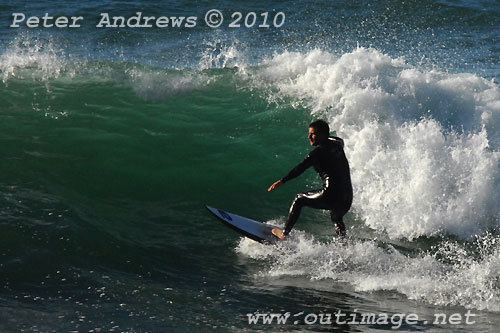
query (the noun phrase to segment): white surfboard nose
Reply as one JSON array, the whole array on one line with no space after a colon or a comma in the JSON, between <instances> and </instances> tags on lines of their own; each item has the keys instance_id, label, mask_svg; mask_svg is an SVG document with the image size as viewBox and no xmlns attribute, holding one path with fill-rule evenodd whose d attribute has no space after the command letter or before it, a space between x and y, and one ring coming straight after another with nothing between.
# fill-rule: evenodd
<instances>
[{"instance_id":1,"label":"white surfboard nose","mask_svg":"<svg viewBox=\"0 0 500 333\"><path fill-rule=\"evenodd\" d=\"M243 235L256 241L263 243L272 243L280 239L272 233L272 229L279 229L279 227L274 226L263 223L253 220L234 214L206 205L205 207L218 219L225 224L234 230Z\"/></svg>"}]
</instances>

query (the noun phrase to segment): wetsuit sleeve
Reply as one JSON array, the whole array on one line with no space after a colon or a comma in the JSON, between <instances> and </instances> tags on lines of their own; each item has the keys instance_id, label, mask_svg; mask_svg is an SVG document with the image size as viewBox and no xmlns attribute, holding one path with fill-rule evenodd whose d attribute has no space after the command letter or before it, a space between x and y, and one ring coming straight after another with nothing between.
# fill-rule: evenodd
<instances>
[{"instance_id":1,"label":"wetsuit sleeve","mask_svg":"<svg viewBox=\"0 0 500 333\"><path fill-rule=\"evenodd\" d=\"M284 183L292 179L297 177L302 174L305 170L312 166L318 157L318 153L319 153L318 149L314 149L316 150L311 151L304 160L295 167L284 177L280 180Z\"/></svg>"}]
</instances>

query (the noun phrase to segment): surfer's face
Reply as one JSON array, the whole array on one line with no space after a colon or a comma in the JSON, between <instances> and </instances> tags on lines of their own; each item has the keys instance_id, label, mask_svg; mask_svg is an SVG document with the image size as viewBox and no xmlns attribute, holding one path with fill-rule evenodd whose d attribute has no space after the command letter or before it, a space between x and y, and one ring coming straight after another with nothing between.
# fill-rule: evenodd
<instances>
[{"instance_id":1,"label":"surfer's face","mask_svg":"<svg viewBox=\"0 0 500 333\"><path fill-rule=\"evenodd\" d=\"M308 138L312 146L316 146L318 145L325 139L323 135L315 129L312 127L309 128L309 133Z\"/></svg>"}]
</instances>

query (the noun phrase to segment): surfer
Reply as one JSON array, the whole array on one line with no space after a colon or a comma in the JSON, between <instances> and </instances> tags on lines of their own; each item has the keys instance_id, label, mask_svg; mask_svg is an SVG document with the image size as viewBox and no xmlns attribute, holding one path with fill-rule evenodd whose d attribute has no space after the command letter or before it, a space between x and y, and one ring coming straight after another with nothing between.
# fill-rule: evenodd
<instances>
[{"instance_id":1,"label":"surfer","mask_svg":"<svg viewBox=\"0 0 500 333\"><path fill-rule=\"evenodd\" d=\"M330 210L331 219L335 225L336 234L341 237L345 237L346 233L343 217L351 207L353 195L349 164L344 152L344 143L341 138L334 136L330 136L330 132L328 123L322 120L316 120L309 125L309 132L308 137L310 144L316 148L309 153L305 159L289 172L286 176L272 184L267 191L270 191L281 186L290 180L299 176L312 165L323 181L323 188L315 190L297 194L291 206L284 230L278 229L273 229L273 234L283 240L289 234L298 218L303 207L311 207L317 209Z\"/></svg>"}]
</instances>

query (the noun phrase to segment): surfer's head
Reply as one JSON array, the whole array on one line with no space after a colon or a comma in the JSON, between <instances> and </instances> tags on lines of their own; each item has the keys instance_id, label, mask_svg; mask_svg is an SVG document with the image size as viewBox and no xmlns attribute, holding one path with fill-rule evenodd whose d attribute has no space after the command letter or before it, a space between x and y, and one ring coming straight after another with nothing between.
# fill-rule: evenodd
<instances>
[{"instance_id":1,"label":"surfer's head","mask_svg":"<svg viewBox=\"0 0 500 333\"><path fill-rule=\"evenodd\" d=\"M316 120L309 125L309 133L308 138L312 146L316 146L322 143L327 140L328 140L329 136L329 126L327 122L323 120Z\"/></svg>"}]
</instances>

